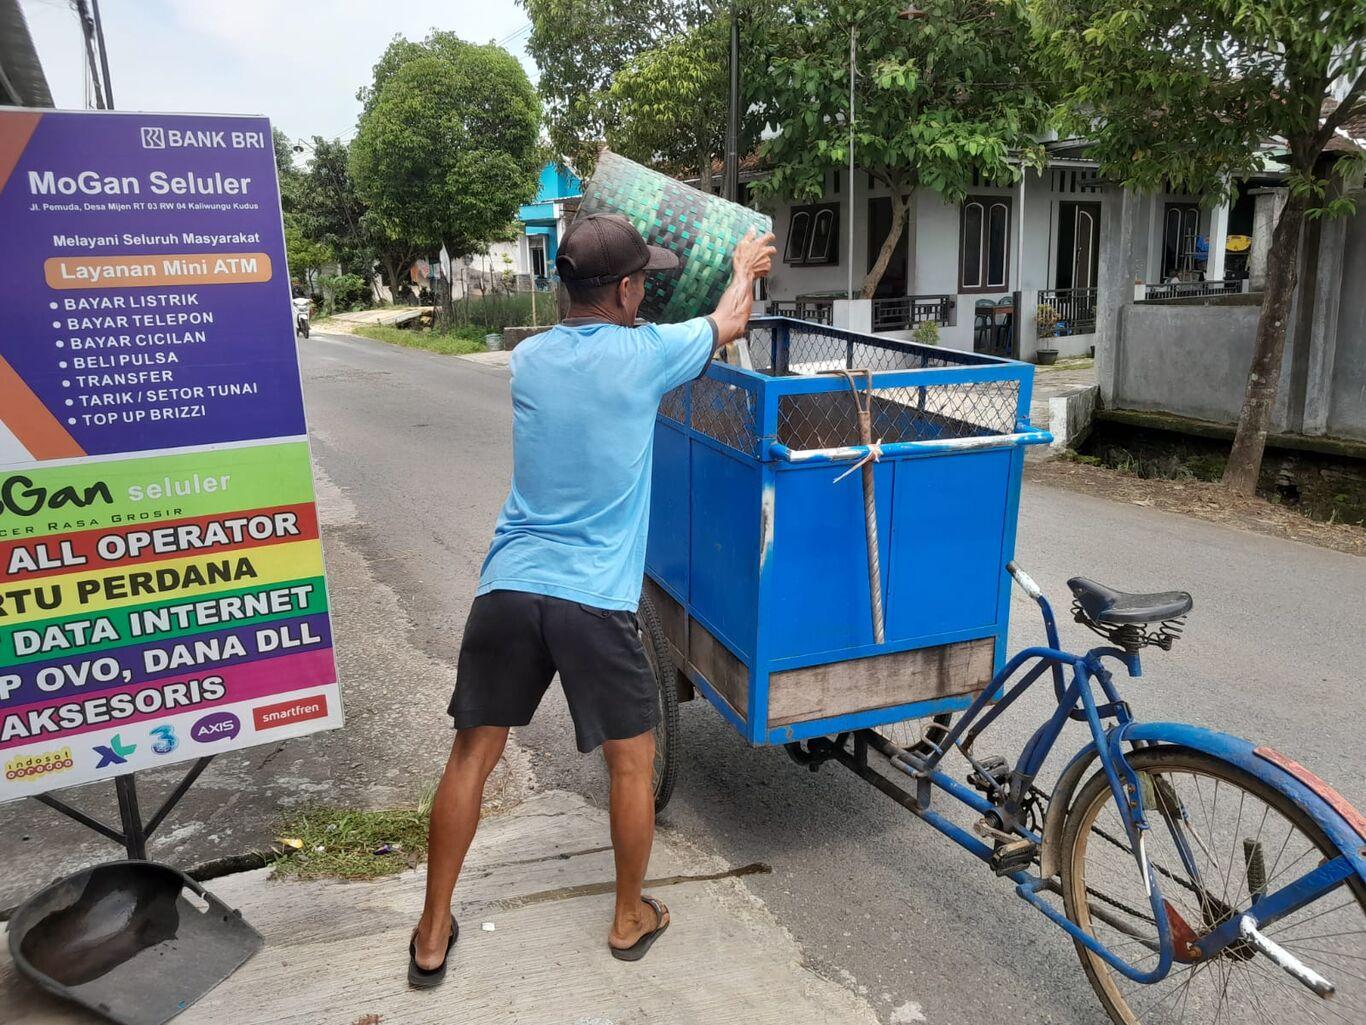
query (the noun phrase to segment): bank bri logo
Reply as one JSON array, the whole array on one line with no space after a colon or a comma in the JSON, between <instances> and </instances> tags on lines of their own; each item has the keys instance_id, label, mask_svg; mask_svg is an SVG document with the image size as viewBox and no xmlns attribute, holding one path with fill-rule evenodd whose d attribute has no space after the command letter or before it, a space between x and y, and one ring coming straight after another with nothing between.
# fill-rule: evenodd
<instances>
[{"instance_id":1,"label":"bank bri logo","mask_svg":"<svg viewBox=\"0 0 1366 1025\"><path fill-rule=\"evenodd\" d=\"M142 148L164 149L166 145L164 129L160 127L150 126L142 126L141 131Z\"/></svg>"}]
</instances>

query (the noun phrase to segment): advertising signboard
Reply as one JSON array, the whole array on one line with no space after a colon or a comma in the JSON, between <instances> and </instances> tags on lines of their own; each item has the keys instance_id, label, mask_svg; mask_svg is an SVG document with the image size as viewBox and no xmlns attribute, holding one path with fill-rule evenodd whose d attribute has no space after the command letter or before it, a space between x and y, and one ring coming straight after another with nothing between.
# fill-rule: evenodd
<instances>
[{"instance_id":1,"label":"advertising signboard","mask_svg":"<svg viewBox=\"0 0 1366 1025\"><path fill-rule=\"evenodd\" d=\"M0 110L0 455L0 802L129 772L341 726L342 721L296 348L271 130L265 118Z\"/></svg>"}]
</instances>

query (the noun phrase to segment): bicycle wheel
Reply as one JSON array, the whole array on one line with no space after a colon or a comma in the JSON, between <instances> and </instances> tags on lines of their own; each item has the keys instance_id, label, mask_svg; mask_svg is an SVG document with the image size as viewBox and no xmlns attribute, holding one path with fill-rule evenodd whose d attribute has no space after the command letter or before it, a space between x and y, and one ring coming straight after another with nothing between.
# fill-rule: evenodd
<instances>
[{"instance_id":1,"label":"bicycle wheel","mask_svg":"<svg viewBox=\"0 0 1366 1025\"><path fill-rule=\"evenodd\" d=\"M1253 895L1272 892L1338 853L1319 828L1286 797L1245 772L1218 759L1182 748L1140 750L1128 759L1139 775L1150 825L1144 844L1165 902L1198 936L1249 908ZM1324 1001L1249 946L1233 945L1213 959L1191 963L1174 962L1166 978L1149 986L1133 982L1077 942L1076 947L1087 975L1113 1022L1123 1025L1155 1025L1180 1022L1338 1023L1358 1025L1366 1021L1366 891L1355 878L1306 907L1273 923L1262 932L1337 985L1337 995ZM1066 820L1062 840L1062 890L1068 917L1130 964L1144 971L1154 968L1159 960L1156 923L1122 821L1103 772L1097 772L1081 789ZM1173 836L1182 835L1197 871L1188 872Z\"/></svg>"},{"instance_id":2,"label":"bicycle wheel","mask_svg":"<svg viewBox=\"0 0 1366 1025\"><path fill-rule=\"evenodd\" d=\"M656 812L662 811L670 799L677 775L677 748L679 724L678 673L674 665L655 607L649 598L642 595L638 609L638 629L642 644L656 679L659 711L659 720L654 730L655 740L655 753L653 777Z\"/></svg>"},{"instance_id":3,"label":"bicycle wheel","mask_svg":"<svg viewBox=\"0 0 1366 1025\"><path fill-rule=\"evenodd\" d=\"M897 747L928 755L947 735L952 722L952 713L940 713L928 719L914 719L879 725L873 729Z\"/></svg>"}]
</instances>

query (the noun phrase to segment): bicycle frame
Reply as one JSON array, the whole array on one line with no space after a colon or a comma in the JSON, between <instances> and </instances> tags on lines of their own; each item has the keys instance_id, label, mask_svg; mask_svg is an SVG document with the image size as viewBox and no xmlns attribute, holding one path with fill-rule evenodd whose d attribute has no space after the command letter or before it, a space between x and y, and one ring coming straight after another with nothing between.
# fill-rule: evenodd
<instances>
[{"instance_id":1,"label":"bicycle frame","mask_svg":"<svg viewBox=\"0 0 1366 1025\"><path fill-rule=\"evenodd\" d=\"M1208 733L1176 724L1138 725L1120 695L1104 659L1119 661L1133 678L1142 675L1137 652L1102 645L1080 656L1061 650L1053 610L1037 585L1013 563L1007 567L1015 581L1040 606L1048 644L1027 648L1013 656L927 755L902 750L869 729L854 733L854 753L846 751L842 737L810 752L813 761L835 758L984 862L993 862L993 848L930 808L931 787L937 787L970 808L999 821L1001 830L1040 845L1045 840L1020 819L1026 795L1069 719L1087 722L1093 742L1072 760L1098 759L1119 811L1148 897L1158 936L1158 965L1146 971L1130 965L1040 896L1043 890L1057 890L1051 878L1025 869L1002 873L1016 883L1016 893L1117 971L1140 984L1156 983L1168 975L1174 961L1209 960L1230 944L1249 941L1249 931L1265 943L1257 930L1326 895L1356 873L1366 880L1366 847L1356 850L1344 845L1345 834L1332 835L1341 853L1273 892L1253 899L1252 910L1231 916L1185 951L1177 952L1159 881L1148 860L1144 836L1151 827L1142 784L1122 749L1126 741L1135 749L1161 742L1179 743L1181 733ZM956 748L985 776L971 750L981 733L1045 674L1050 671L1058 708L1031 736L1017 759L1006 797L996 804L939 770L939 765L950 750ZM1184 868L1195 885L1203 888L1197 863L1181 826L1182 811L1156 796L1157 814L1171 835ZM913 795L867 765L868 746L887 756L893 765L917 782ZM1272 784L1304 804L1294 786L1278 780ZM1237 765L1237 759L1217 750L1215 754ZM1033 663L1010 687L1006 687L1029 663Z\"/></svg>"}]
</instances>

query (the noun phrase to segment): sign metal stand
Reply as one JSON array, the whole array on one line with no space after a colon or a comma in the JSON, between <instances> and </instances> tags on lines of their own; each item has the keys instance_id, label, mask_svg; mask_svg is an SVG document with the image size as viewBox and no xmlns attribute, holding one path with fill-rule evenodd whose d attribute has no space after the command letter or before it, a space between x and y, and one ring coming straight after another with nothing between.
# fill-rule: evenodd
<instances>
[{"instance_id":1,"label":"sign metal stand","mask_svg":"<svg viewBox=\"0 0 1366 1025\"><path fill-rule=\"evenodd\" d=\"M114 781L119 808L121 831L110 827L47 793L35 795L31 798L49 807L124 847L130 860L147 860L147 842L213 759L213 754L198 759L161 806L149 820L143 821L138 800L135 772L116 777Z\"/></svg>"}]
</instances>

